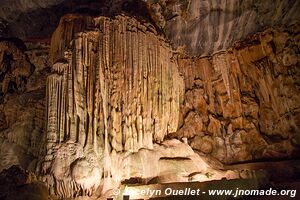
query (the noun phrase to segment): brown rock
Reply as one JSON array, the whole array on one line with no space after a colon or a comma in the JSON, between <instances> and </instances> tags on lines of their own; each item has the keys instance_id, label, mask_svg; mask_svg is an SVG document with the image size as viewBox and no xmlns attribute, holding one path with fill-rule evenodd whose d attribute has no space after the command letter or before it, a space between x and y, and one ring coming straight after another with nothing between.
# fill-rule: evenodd
<instances>
[{"instance_id":1,"label":"brown rock","mask_svg":"<svg viewBox=\"0 0 300 200\"><path fill-rule=\"evenodd\" d=\"M34 70L34 66L29 62L27 55L12 42L3 40L5 41L0 41L0 68L1 84L1 88L2 96L9 92L11 93L17 91L24 91L27 79L32 74Z\"/></svg>"},{"instance_id":2,"label":"brown rock","mask_svg":"<svg viewBox=\"0 0 300 200\"><path fill-rule=\"evenodd\" d=\"M41 182L37 181L35 176L34 174L24 170L18 166L13 166L8 169L4 170L0 173L0 188L1 192L0 197L5 200L19 200L23 199L42 200L47 200L48 198L48 191L46 187Z\"/></svg>"},{"instance_id":3,"label":"brown rock","mask_svg":"<svg viewBox=\"0 0 300 200\"><path fill-rule=\"evenodd\" d=\"M297 140L300 127L295 113L299 106L300 96L298 91L299 71L296 66L299 61L299 57L295 53L298 40L297 28L291 28L287 30L281 29L269 29L262 33L254 35L243 41L235 44L232 48L225 52L221 52L211 56L202 58L188 60L186 57L180 62L182 66L180 69L184 75L186 88L188 91L185 96L185 102L189 102L184 109L186 113L193 109L202 114L203 127L203 131L218 137L214 139L212 155L221 160L227 162L239 162L243 160L249 160L263 157L262 152L264 148L278 142L287 140L294 145L297 145ZM202 98L197 97L199 103L198 109L193 104L197 89ZM276 157L285 155L286 156L291 155L292 150L279 153ZM195 85L201 85L204 91L198 89ZM236 136L242 131L239 137ZM186 131L190 128L185 127ZM208 117L209 120L204 120Z\"/></svg>"},{"instance_id":4,"label":"brown rock","mask_svg":"<svg viewBox=\"0 0 300 200\"><path fill-rule=\"evenodd\" d=\"M211 142L207 140L203 142L200 149L203 153L208 154L212 152L213 150L213 146Z\"/></svg>"},{"instance_id":5,"label":"brown rock","mask_svg":"<svg viewBox=\"0 0 300 200\"><path fill-rule=\"evenodd\" d=\"M221 131L222 127L220 121L219 121L212 116L210 114L209 119L209 124L207 129L209 133L215 136L220 136L222 135Z\"/></svg>"},{"instance_id":6,"label":"brown rock","mask_svg":"<svg viewBox=\"0 0 300 200\"><path fill-rule=\"evenodd\" d=\"M199 136L194 137L191 143L191 147L194 149L199 150L204 153L206 154L210 154L213 150L213 146L211 138L207 137L208 136L203 137Z\"/></svg>"}]
</instances>

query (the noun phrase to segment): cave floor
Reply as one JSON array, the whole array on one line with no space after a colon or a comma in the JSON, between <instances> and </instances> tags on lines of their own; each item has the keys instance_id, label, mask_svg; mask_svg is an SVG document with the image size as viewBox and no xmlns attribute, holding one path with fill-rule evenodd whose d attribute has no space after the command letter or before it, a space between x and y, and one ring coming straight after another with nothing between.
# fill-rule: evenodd
<instances>
[{"instance_id":1,"label":"cave floor","mask_svg":"<svg viewBox=\"0 0 300 200\"><path fill-rule=\"evenodd\" d=\"M289 199L293 197L289 196L276 196L272 195L256 196L247 196L243 195L239 196L230 195L209 195L208 190L231 190L235 192L238 190L270 190L270 188L277 191L286 190L293 190L300 191L300 160L288 160L282 161L261 162L237 164L225 166L224 169L228 170L253 171L256 175L251 179L216 180L204 182L184 182L155 184L143 185L133 184L122 186L121 195L120 194L117 199L183 199L254 199ZM166 195L164 191L170 192L170 187L174 192L181 190L188 193L192 190L200 189L201 197L193 195L184 195L176 196ZM162 191L163 194L157 195L153 194L151 198L140 195L140 191L144 191L148 194L157 190ZM125 190L130 191L131 195L123 193Z\"/></svg>"}]
</instances>

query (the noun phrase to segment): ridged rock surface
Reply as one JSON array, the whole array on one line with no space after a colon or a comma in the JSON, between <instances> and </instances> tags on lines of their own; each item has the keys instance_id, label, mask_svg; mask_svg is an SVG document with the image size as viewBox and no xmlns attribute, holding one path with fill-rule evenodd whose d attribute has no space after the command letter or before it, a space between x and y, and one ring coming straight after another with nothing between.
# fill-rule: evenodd
<instances>
[{"instance_id":1,"label":"ridged rock surface","mask_svg":"<svg viewBox=\"0 0 300 200\"><path fill-rule=\"evenodd\" d=\"M97 5L104 9L99 12L94 0L85 7L85 0L50 1L33 0L28 2L13 0L3 2L0 6L0 17L8 21L7 25L0 20L0 37L2 27L8 25L16 36L46 36L64 12L79 10L90 15L70 14L62 17L56 30L53 34L50 47L46 40L33 39L26 43L13 39L0 39L0 172L15 164L33 171L47 186L53 198L71 198L80 196L113 197L112 189L122 185L201 181L257 177L253 171L228 171L219 169L233 169L222 165L263 160L298 158L300 141L300 116L299 25L292 25L298 22L299 1L240 1L174 0L162 1L158 0L136 1L127 0L99 1ZM111 16L93 17L92 10ZM125 10L138 16L116 14ZM37 18L42 12L44 17ZM133 13L137 10L144 13Z\"/></svg>"},{"instance_id":2,"label":"ridged rock surface","mask_svg":"<svg viewBox=\"0 0 300 200\"><path fill-rule=\"evenodd\" d=\"M95 13L107 16L112 16L124 12L147 19L151 18L151 20L168 38L171 42L172 46L185 53L194 56L205 55L209 55L218 51L227 49L236 41L242 40L258 31L262 31L269 27L290 25L298 22L300 5L299 0L265 0L261 1L253 0L133 0L68 0L2 0L0 6L0 36L21 38L25 40L31 38L49 38L59 22L60 17L67 13L84 12L89 15Z\"/></svg>"},{"instance_id":3,"label":"ridged rock surface","mask_svg":"<svg viewBox=\"0 0 300 200\"><path fill-rule=\"evenodd\" d=\"M300 16L298 11L300 8L300 2L296 0L289 1L271 0L258 1L254 0L174 0L170 1L160 0L149 0L145 2L148 5L152 19L156 22L157 26L164 30L174 47L177 47L179 51L182 51L191 56L210 55L214 53L231 47L235 41L246 39L246 37L269 27L278 26L291 25L297 23Z\"/></svg>"},{"instance_id":4,"label":"ridged rock surface","mask_svg":"<svg viewBox=\"0 0 300 200\"><path fill-rule=\"evenodd\" d=\"M299 85L300 81L299 60L299 26L292 26L287 29L270 29L255 35L242 42L238 43L233 47L225 52L219 53L212 56L195 59L179 58L180 71L184 74L185 84L185 102L181 110L182 117L180 130L176 133L178 138L186 137L193 148L218 159L224 163L241 162L249 160L282 158L294 156L299 152L300 136L300 98Z\"/></svg>"},{"instance_id":5,"label":"ridged rock surface","mask_svg":"<svg viewBox=\"0 0 300 200\"><path fill-rule=\"evenodd\" d=\"M58 59L51 70L55 73L49 77L47 82L48 118L48 128L47 132L50 142L60 142L70 139L84 145L98 146L97 135L106 135L106 140L111 136L113 149L120 151L124 150L136 151L141 147L152 147L152 138L156 141L162 141L166 133L177 131L179 111L179 105L183 90L183 82L177 70L177 63L172 58L172 53L169 47L157 36L147 30L148 27L142 25L135 20L127 17L119 17L112 19L100 17L91 21L95 26L94 30L77 33L67 27L81 26L73 19L62 31L59 27L53 37L52 46L56 46L55 42L60 42L65 40L54 40L58 38L68 38L74 34L74 39L71 44L71 51L65 51L66 63ZM62 18L62 24L66 26L66 21ZM64 45L58 44L60 48Z\"/></svg>"},{"instance_id":6,"label":"ridged rock surface","mask_svg":"<svg viewBox=\"0 0 300 200\"><path fill-rule=\"evenodd\" d=\"M46 142L47 150L41 172L53 195L68 197L96 194L97 188L102 187L102 193L117 186L123 181L137 179L144 183L156 178L161 182L188 181L189 175L196 172L206 174L209 167L188 145L176 140L166 141L160 146L166 135L177 131L179 120L180 104L183 99L184 86L182 77L179 75L177 62L173 57L173 52L162 37L158 36L150 25L140 23L136 19L124 16L118 16L112 19L104 17L95 18L73 15L69 15L62 18L60 25L52 37L51 52L53 64L52 73L47 80L47 121ZM219 179L226 176L225 172L219 172L212 170L214 179ZM181 167L169 168L168 165L177 165ZM146 167L152 162L154 166Z\"/></svg>"}]
</instances>

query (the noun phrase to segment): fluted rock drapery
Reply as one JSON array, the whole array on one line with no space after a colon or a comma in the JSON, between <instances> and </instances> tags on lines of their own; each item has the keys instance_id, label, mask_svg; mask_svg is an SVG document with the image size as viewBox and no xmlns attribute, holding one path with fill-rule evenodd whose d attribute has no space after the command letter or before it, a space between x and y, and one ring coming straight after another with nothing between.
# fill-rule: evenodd
<instances>
[{"instance_id":1,"label":"fluted rock drapery","mask_svg":"<svg viewBox=\"0 0 300 200\"><path fill-rule=\"evenodd\" d=\"M71 18L63 18L60 25L72 28L57 29L53 36L52 43L52 58L55 63L52 68L52 72L47 81L47 153L46 157L45 172L50 166L55 179L65 182L60 172L65 170L61 166L50 164L52 162L64 163L65 168L70 168L70 187L74 187L73 181L80 185L79 181L72 175L82 166L78 166L78 159L84 159L87 166L93 165L86 157L91 154L97 161L97 168L104 168L104 176L109 176L110 167L110 152L137 152L140 148L152 149L154 141L160 143L166 134L177 131L179 116L179 106L184 86L181 78L177 70L177 63L172 58L172 51L160 37L148 27L132 18L121 16L112 19L101 17L93 19L89 18L90 22L86 31L76 33L75 25L81 27L77 17L72 16ZM74 148L77 153L83 151L83 154L63 157L69 161L58 161L59 155L63 153L62 148ZM92 166L90 175L98 174L97 178L102 179L98 172L94 172ZM65 38L69 42L54 39L56 38ZM74 195L70 192L60 195L65 196ZM59 193L59 186L56 193Z\"/></svg>"},{"instance_id":2,"label":"fluted rock drapery","mask_svg":"<svg viewBox=\"0 0 300 200\"><path fill-rule=\"evenodd\" d=\"M178 126L179 104L183 88L183 84L177 69L177 64L172 58L172 52L162 39L146 30L148 28L133 19L121 17L112 20L102 17L94 19L98 30L79 33L72 42L72 51L66 51L66 63L58 60L53 66L53 74L48 79L48 125L47 136L49 142L62 142L68 139L86 146L91 145L97 149L99 141L98 135L105 135L111 142L112 148L118 151L126 150L135 151L142 147L151 148L153 137L155 141L162 141L167 132L175 132Z\"/></svg>"}]
</instances>

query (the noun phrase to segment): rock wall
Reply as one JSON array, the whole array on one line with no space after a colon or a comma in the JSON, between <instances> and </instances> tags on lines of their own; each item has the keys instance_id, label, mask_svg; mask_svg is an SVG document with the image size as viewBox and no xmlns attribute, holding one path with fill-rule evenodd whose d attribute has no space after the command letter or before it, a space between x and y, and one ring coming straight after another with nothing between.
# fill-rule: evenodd
<instances>
[{"instance_id":1,"label":"rock wall","mask_svg":"<svg viewBox=\"0 0 300 200\"><path fill-rule=\"evenodd\" d=\"M47 134L51 141L61 142L69 138L83 145L98 143L95 135L106 135L112 139L112 147L118 151L126 150L135 151L143 147L152 148L152 138L157 142L161 142L166 134L177 130L180 98L182 98L183 82L178 72L176 60L172 60L172 51L162 39L147 30L147 28L135 20L127 17L118 17L112 20L102 17L95 19L96 30L78 33L72 43L71 51L66 51L66 63L59 60L52 67L54 74L49 77L47 82L48 106L48 129ZM66 34L71 34L67 28Z\"/></svg>"},{"instance_id":2,"label":"rock wall","mask_svg":"<svg viewBox=\"0 0 300 200\"><path fill-rule=\"evenodd\" d=\"M149 25L145 25L132 18L124 16L119 16L113 19L102 17L97 18L69 15L62 19L60 25L52 37L51 53L54 64L52 68L52 73L47 80L47 130L46 137L47 153L43 167L43 173L52 175L56 183L54 193L66 197L77 195L83 191L87 194L93 193L100 183L101 177L107 178L111 178L111 168L116 167L111 159L111 152L137 152L141 149L152 149L154 143L160 143L168 133L176 132L178 127L180 102L183 98L184 83L178 72L176 60L172 58L172 51L163 38L157 35ZM85 178L90 180L84 182L81 171L85 165L90 170ZM113 180L123 180L121 173L121 177L113 177ZM54 181L48 180L49 185Z\"/></svg>"},{"instance_id":3,"label":"rock wall","mask_svg":"<svg viewBox=\"0 0 300 200\"><path fill-rule=\"evenodd\" d=\"M287 28L273 28L252 36L228 49L207 57L191 57L173 51L164 37L156 32L156 28L152 25L132 17L121 15L112 18L69 14L62 18L51 40L51 47L41 43L28 43L23 46L9 40L0 41L0 171L13 165L18 165L36 172L40 180L47 184L50 194L63 198L70 198L78 196L112 196L111 189L124 184L140 184L203 181L225 178L248 178L255 174L221 170L224 164L259 160L295 158L299 152L300 137L299 48L299 26L291 26ZM211 45L215 45L214 40L209 39ZM215 46L210 49L221 50ZM170 1L167 6L174 4Z\"/></svg>"},{"instance_id":4,"label":"rock wall","mask_svg":"<svg viewBox=\"0 0 300 200\"><path fill-rule=\"evenodd\" d=\"M36 176L31 172L26 171L22 168L20 166L16 166L14 165L9 168L2 171L1 170L0 177L0 187L1 193L0 195L1 199L8 200L8 199L13 200L23 199L40 200L45 200L49 199L49 197L47 189L43 183L38 181ZM20 195L15 195L17 194L22 194Z\"/></svg>"},{"instance_id":5,"label":"rock wall","mask_svg":"<svg viewBox=\"0 0 300 200\"><path fill-rule=\"evenodd\" d=\"M150 15L157 26L161 28L171 42L173 47L178 48L179 51L184 52L191 56L208 56L219 51L223 51L229 48L237 41L245 40L248 36L264 30L269 27L290 25L298 23L300 4L298 0L284 1L280 1L266 0L262 1L244 0L232 0L228 1L224 0L147 0L146 3L148 6Z\"/></svg>"},{"instance_id":6,"label":"rock wall","mask_svg":"<svg viewBox=\"0 0 300 200\"><path fill-rule=\"evenodd\" d=\"M36 166L44 144L45 114L45 92L47 72L48 49L47 45L34 44L36 45L27 44L27 47L22 43L12 40L4 40L0 42L0 58L1 78L0 83L1 91L0 114L0 155L1 159L0 166L0 171L14 165L19 165L24 168L34 171Z\"/></svg>"},{"instance_id":7,"label":"rock wall","mask_svg":"<svg viewBox=\"0 0 300 200\"><path fill-rule=\"evenodd\" d=\"M0 54L1 64L0 68L1 70L0 74L1 86L1 97L3 102L4 95L8 93L12 93L16 91L23 91L26 83L26 79L32 74L34 70L34 66L29 62L28 58L21 49L12 42L3 40L5 41L0 41Z\"/></svg>"},{"instance_id":8,"label":"rock wall","mask_svg":"<svg viewBox=\"0 0 300 200\"><path fill-rule=\"evenodd\" d=\"M253 36L242 42L237 43L229 50L215 54L209 57L191 59L187 58L179 58L180 71L184 74L185 84L185 101L182 107L181 129L175 134L177 138L187 137L192 148L218 159L224 163L232 163L263 159L286 158L297 155L299 151L300 133L300 120L299 65L299 26L292 26L287 29L269 29Z\"/></svg>"},{"instance_id":9,"label":"rock wall","mask_svg":"<svg viewBox=\"0 0 300 200\"><path fill-rule=\"evenodd\" d=\"M84 13L88 15L94 15L113 16L124 12L150 20L166 35L173 47L177 48L193 56L208 55L231 47L233 43L240 40L244 40L248 36L264 30L268 27L290 25L299 22L299 14L300 4L298 0L286 0L280 1L266 0L262 1L246 0L148 0L56 0L30 0L26 1L20 0L2 0L0 7L0 37L17 37L26 40L32 38L41 38L50 37L59 22L60 17L68 13Z\"/></svg>"}]
</instances>

